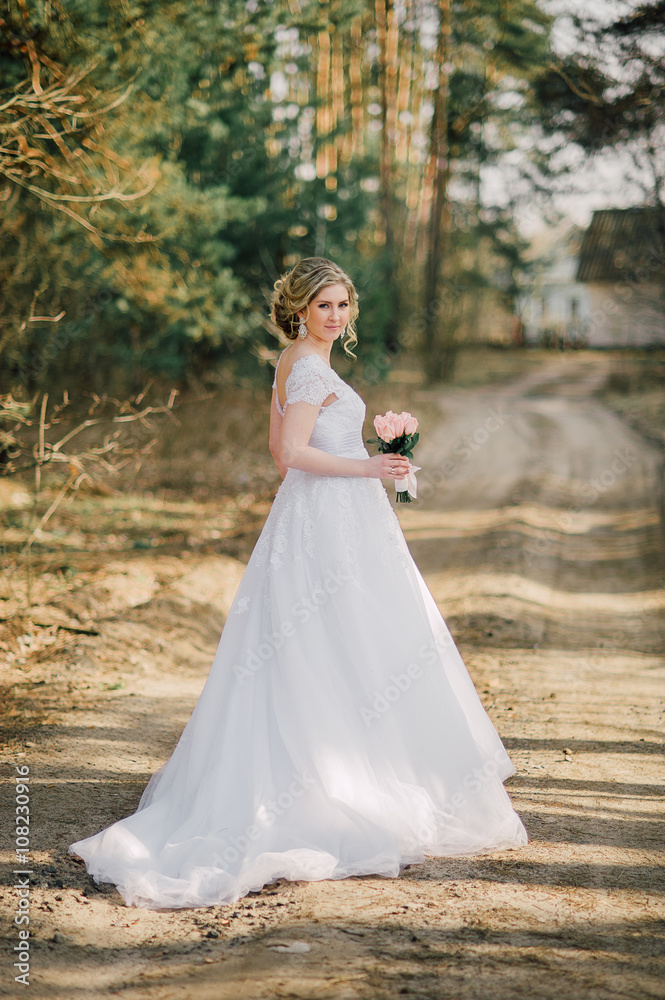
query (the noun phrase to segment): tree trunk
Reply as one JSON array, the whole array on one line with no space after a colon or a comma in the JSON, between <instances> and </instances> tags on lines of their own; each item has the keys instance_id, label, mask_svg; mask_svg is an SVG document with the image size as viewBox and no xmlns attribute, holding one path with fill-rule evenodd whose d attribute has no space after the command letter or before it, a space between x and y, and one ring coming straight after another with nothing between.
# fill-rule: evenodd
<instances>
[{"instance_id":1,"label":"tree trunk","mask_svg":"<svg viewBox=\"0 0 665 1000\"><path fill-rule=\"evenodd\" d=\"M387 325L384 342L385 349L392 355L399 351L400 300L395 257L395 244L393 210L394 186L394 136L390 135L394 127L396 94L395 89L396 61L394 49L396 40L395 12L391 7L391 0L375 0L377 39L379 47L379 80L381 111L381 145L380 162L381 208L384 244L384 264L381 277L384 284L386 296L390 299L390 321Z\"/></svg>"},{"instance_id":2,"label":"tree trunk","mask_svg":"<svg viewBox=\"0 0 665 1000\"><path fill-rule=\"evenodd\" d=\"M436 55L437 79L430 135L429 167L428 171L432 191L427 236L427 256L425 265L423 306L424 346L424 368L428 382L444 381L450 375L454 350L454 326L452 319L455 302L454 287L448 278L450 214L448 191L450 175L450 156L448 142L448 115L452 20L452 0L439 0L439 35Z\"/></svg>"}]
</instances>

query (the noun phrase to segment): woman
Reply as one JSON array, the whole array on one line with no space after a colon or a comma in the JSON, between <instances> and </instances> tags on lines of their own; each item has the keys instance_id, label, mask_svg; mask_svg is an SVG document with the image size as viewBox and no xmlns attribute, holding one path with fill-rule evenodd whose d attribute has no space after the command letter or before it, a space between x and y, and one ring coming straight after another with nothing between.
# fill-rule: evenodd
<instances>
[{"instance_id":1,"label":"woman","mask_svg":"<svg viewBox=\"0 0 665 1000\"><path fill-rule=\"evenodd\" d=\"M354 324L358 309L354 284L338 266L324 258L306 258L274 286L272 318L291 343L280 355L274 376L269 446L283 479L232 604L206 684L170 759L150 778L135 813L68 849L83 859L96 881L112 881L128 904L152 908L203 906L230 902L277 879L317 881L371 873L395 877L406 864L422 862L428 856L471 854L527 844L527 834L501 783L515 770L479 698L443 619L409 551L381 478L402 478L411 463L403 456L383 454L370 457L362 442L365 402L329 366L332 344L341 337L347 354L357 341Z\"/></svg>"}]
</instances>

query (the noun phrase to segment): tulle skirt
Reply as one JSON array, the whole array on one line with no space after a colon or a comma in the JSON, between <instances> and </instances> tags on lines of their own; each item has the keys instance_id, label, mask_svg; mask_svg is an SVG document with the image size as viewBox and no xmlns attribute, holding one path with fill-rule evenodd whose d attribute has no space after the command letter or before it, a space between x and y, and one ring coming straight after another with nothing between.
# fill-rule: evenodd
<instances>
[{"instance_id":1,"label":"tulle skirt","mask_svg":"<svg viewBox=\"0 0 665 1000\"><path fill-rule=\"evenodd\" d=\"M321 880L371 873L395 878L406 864L423 862L427 856L468 855L525 845L528 837L502 783L515 770L481 702L444 621L410 553L385 489L379 480L314 475L290 468L281 484L235 596L205 686L170 759L150 778L135 813L70 846L97 882L114 882L127 904L150 908L194 907L228 903L275 880Z\"/></svg>"}]
</instances>

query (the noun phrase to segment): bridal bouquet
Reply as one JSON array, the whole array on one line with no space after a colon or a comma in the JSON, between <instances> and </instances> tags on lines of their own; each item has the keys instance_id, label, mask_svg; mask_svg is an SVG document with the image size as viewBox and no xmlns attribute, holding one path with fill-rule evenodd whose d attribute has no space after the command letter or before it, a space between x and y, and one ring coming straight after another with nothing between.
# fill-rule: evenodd
<instances>
[{"instance_id":1,"label":"bridal bouquet","mask_svg":"<svg viewBox=\"0 0 665 1000\"><path fill-rule=\"evenodd\" d=\"M384 415L376 415L373 422L379 438L373 439L367 439L367 443L378 443L380 452L387 453L400 454L412 459L412 449L420 438L417 432L418 420L405 410L399 415L390 410ZM407 476L395 480L396 496L396 502L410 502L417 497L417 482L415 474L421 467L412 465Z\"/></svg>"}]
</instances>

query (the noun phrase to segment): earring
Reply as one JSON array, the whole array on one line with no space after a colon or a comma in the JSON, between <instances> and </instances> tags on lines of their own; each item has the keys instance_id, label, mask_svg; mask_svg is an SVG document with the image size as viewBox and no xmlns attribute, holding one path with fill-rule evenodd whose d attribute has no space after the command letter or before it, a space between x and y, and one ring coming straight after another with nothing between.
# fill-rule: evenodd
<instances>
[{"instance_id":1,"label":"earring","mask_svg":"<svg viewBox=\"0 0 665 1000\"><path fill-rule=\"evenodd\" d=\"M343 339L346 333L346 327L343 327L340 336L340 341Z\"/></svg>"},{"instance_id":2,"label":"earring","mask_svg":"<svg viewBox=\"0 0 665 1000\"><path fill-rule=\"evenodd\" d=\"M301 339L305 339L307 335L308 331L306 326L303 320L301 320L298 331Z\"/></svg>"}]
</instances>

